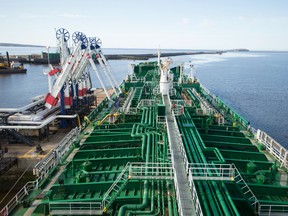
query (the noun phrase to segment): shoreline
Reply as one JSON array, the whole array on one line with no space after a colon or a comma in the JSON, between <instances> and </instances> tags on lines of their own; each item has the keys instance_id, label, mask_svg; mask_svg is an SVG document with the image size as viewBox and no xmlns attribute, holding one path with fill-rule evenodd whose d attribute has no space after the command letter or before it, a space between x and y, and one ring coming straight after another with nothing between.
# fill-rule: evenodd
<instances>
[{"instance_id":1,"label":"shoreline","mask_svg":"<svg viewBox=\"0 0 288 216\"><path fill-rule=\"evenodd\" d=\"M109 54L105 55L106 59L109 60L147 60L151 58L157 58L158 54L156 53L150 53L146 54ZM41 54L33 54L29 55L10 55L9 59L11 60L9 61L17 61L21 63L40 64L48 64L48 58L43 58ZM209 54L220 55L226 52L227 51L210 51L204 52L206 51L203 51L199 52L173 52L161 53L161 57L179 56L188 55L194 55ZM59 64L60 60L60 58L49 58L49 62L52 64ZM7 61L7 58L4 57L4 60Z\"/></svg>"}]
</instances>

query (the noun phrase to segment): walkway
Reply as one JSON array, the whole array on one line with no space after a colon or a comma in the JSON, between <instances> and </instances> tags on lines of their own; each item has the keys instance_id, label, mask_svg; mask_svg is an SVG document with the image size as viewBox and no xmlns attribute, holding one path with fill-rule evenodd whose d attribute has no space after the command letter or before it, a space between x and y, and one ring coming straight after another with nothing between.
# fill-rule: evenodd
<instances>
[{"instance_id":1,"label":"walkway","mask_svg":"<svg viewBox=\"0 0 288 216\"><path fill-rule=\"evenodd\" d=\"M167 126L167 130L169 141L171 147L172 163L173 165L176 178L174 181L178 183L179 197L177 197L182 207L183 216L189 216L196 215L195 208L193 204L191 191L188 182L187 172L186 172L179 144L177 140L176 126L174 122L174 118L173 118L170 105L168 96L163 96L163 97L166 108Z\"/></svg>"}]
</instances>

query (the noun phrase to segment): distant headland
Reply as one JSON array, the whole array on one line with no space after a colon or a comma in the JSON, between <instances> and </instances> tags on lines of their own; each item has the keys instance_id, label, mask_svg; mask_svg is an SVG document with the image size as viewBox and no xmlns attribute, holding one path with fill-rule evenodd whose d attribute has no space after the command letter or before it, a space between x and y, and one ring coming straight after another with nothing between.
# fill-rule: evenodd
<instances>
[{"instance_id":1,"label":"distant headland","mask_svg":"<svg viewBox=\"0 0 288 216\"><path fill-rule=\"evenodd\" d=\"M245 52L249 51L249 49L241 48L237 49L224 50L226 51L224 52Z\"/></svg>"},{"instance_id":2,"label":"distant headland","mask_svg":"<svg viewBox=\"0 0 288 216\"><path fill-rule=\"evenodd\" d=\"M9 43L0 43L0 46L5 46L20 47L46 47L42 45L31 45L23 44Z\"/></svg>"}]
</instances>

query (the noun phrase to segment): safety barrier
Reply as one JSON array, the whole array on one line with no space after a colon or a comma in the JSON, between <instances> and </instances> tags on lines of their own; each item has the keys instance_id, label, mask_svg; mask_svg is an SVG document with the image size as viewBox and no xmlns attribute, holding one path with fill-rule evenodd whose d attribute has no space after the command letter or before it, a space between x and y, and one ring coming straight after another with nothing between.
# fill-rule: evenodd
<instances>
[{"instance_id":1,"label":"safety barrier","mask_svg":"<svg viewBox=\"0 0 288 216\"><path fill-rule=\"evenodd\" d=\"M258 215L263 216L286 215L288 215L288 205L260 205L258 211Z\"/></svg>"},{"instance_id":2,"label":"safety barrier","mask_svg":"<svg viewBox=\"0 0 288 216\"><path fill-rule=\"evenodd\" d=\"M88 124L89 126L89 122L92 122L98 114L102 110L104 106L106 106L108 101L109 101L107 97L106 98L102 100L92 112L88 115L88 119L85 119L83 120L81 130L84 130L85 129Z\"/></svg>"},{"instance_id":3,"label":"safety barrier","mask_svg":"<svg viewBox=\"0 0 288 216\"><path fill-rule=\"evenodd\" d=\"M170 100L171 102L172 108L174 103L176 106L192 107L194 103L193 104L193 100Z\"/></svg>"},{"instance_id":4,"label":"safety barrier","mask_svg":"<svg viewBox=\"0 0 288 216\"><path fill-rule=\"evenodd\" d=\"M146 179L162 180L173 179L174 177L174 170L171 163L151 163L131 162L133 163L128 162L122 171L118 176L111 186L104 195L103 198L102 202L103 212L106 212L107 210L111 205L128 182L129 179Z\"/></svg>"},{"instance_id":5,"label":"safety barrier","mask_svg":"<svg viewBox=\"0 0 288 216\"><path fill-rule=\"evenodd\" d=\"M59 143L46 157L36 164L33 170L33 174L37 176L38 178L34 181L27 182L20 190L8 203L0 212L0 215L3 216L9 215L14 208L26 197L28 196L31 191L36 190L39 188L40 183L45 177L49 172L50 170L56 166L65 155L65 154L71 147L74 142L78 137L79 132L78 128L73 128Z\"/></svg>"},{"instance_id":6,"label":"safety barrier","mask_svg":"<svg viewBox=\"0 0 288 216\"><path fill-rule=\"evenodd\" d=\"M153 95L159 95L160 93L160 86L158 85L154 88L153 89Z\"/></svg>"},{"instance_id":7,"label":"safety barrier","mask_svg":"<svg viewBox=\"0 0 288 216\"><path fill-rule=\"evenodd\" d=\"M234 164L223 164L203 163L191 163L193 164L189 164L189 184L192 191L192 196L197 196L196 189L195 190L194 180L206 180L204 181L210 180L229 181L233 181L238 184L240 184L241 182L240 189L243 194L255 209L256 211L260 205L258 200L250 188L244 180L241 175L237 168ZM194 205L199 205L199 201L196 200L195 201L193 197Z\"/></svg>"},{"instance_id":8,"label":"safety barrier","mask_svg":"<svg viewBox=\"0 0 288 216\"><path fill-rule=\"evenodd\" d=\"M34 169L33 170L33 174L39 177L40 176L44 175L45 177L49 172L50 170L56 166L71 148L73 143L77 140L79 133L79 131L77 127L76 127L69 132L58 144L48 155L35 165Z\"/></svg>"},{"instance_id":9,"label":"safety barrier","mask_svg":"<svg viewBox=\"0 0 288 216\"><path fill-rule=\"evenodd\" d=\"M43 176L41 176L34 181L30 181L25 184L19 191L4 207L0 212L0 215L2 216L6 216L10 215L10 214L14 208L22 202L23 202L24 198L28 196L30 193L30 192L35 190L38 189L39 183L43 180Z\"/></svg>"},{"instance_id":10,"label":"safety barrier","mask_svg":"<svg viewBox=\"0 0 288 216\"><path fill-rule=\"evenodd\" d=\"M282 168L283 167L288 168L288 151L280 144L271 137L266 133L258 129L257 132L256 136L257 140L264 144L268 152L271 154L280 162Z\"/></svg>"},{"instance_id":11,"label":"safety barrier","mask_svg":"<svg viewBox=\"0 0 288 216\"><path fill-rule=\"evenodd\" d=\"M194 95L198 100L200 103L201 108L207 116L208 115L219 114L218 111L217 111L203 98L202 98L196 90L196 89L193 88L192 91Z\"/></svg>"},{"instance_id":12,"label":"safety barrier","mask_svg":"<svg viewBox=\"0 0 288 216\"><path fill-rule=\"evenodd\" d=\"M157 123L160 124L165 124L166 120L166 117L164 116L158 116L157 114Z\"/></svg>"},{"instance_id":13,"label":"safety barrier","mask_svg":"<svg viewBox=\"0 0 288 216\"><path fill-rule=\"evenodd\" d=\"M212 180L229 181L234 180L236 170L235 169L235 165L231 164L219 164L203 163L205 164L199 163L192 163L194 164L189 164L189 168L191 172L191 174L194 180Z\"/></svg>"},{"instance_id":14,"label":"safety barrier","mask_svg":"<svg viewBox=\"0 0 288 216\"><path fill-rule=\"evenodd\" d=\"M174 115L177 116L182 115L184 112L184 107L192 107L193 105L193 101L191 100L170 100L170 106L172 109Z\"/></svg>"},{"instance_id":15,"label":"safety barrier","mask_svg":"<svg viewBox=\"0 0 288 216\"><path fill-rule=\"evenodd\" d=\"M181 216L185 216L183 212L183 208L182 203L180 198L179 200L180 195L179 184L177 180L177 174L175 171L174 178L174 185L176 194L178 209L178 214ZM172 162L173 160L173 155L172 157Z\"/></svg>"},{"instance_id":16,"label":"safety barrier","mask_svg":"<svg viewBox=\"0 0 288 216\"><path fill-rule=\"evenodd\" d=\"M159 104L160 102L160 100L154 99L143 99L138 103L137 108L146 107L156 106L155 105L155 104Z\"/></svg>"},{"instance_id":17,"label":"safety barrier","mask_svg":"<svg viewBox=\"0 0 288 216\"><path fill-rule=\"evenodd\" d=\"M121 108L120 112L128 113L129 111L130 105L131 107L131 101L134 90L133 88L130 88L128 92L128 95L122 107Z\"/></svg>"},{"instance_id":18,"label":"safety barrier","mask_svg":"<svg viewBox=\"0 0 288 216\"><path fill-rule=\"evenodd\" d=\"M187 156L180 132L177 123L174 111L172 110L172 117L176 131L175 132L177 137L176 137L178 145L179 145L182 158L184 165L185 170L188 176L188 181L191 192L192 197L192 201L194 205L196 213L196 215L202 216L203 214L199 200L194 183L192 177L189 181L189 163L187 157ZM182 200L181 202L180 195L179 184L177 180L177 174L175 171L174 176L174 185L176 193L178 209L178 213L180 216L184 216L183 207ZM170 149L171 160L174 168L175 165L173 163L174 161L173 154L171 154L171 140L169 139L170 144L168 149ZM171 107L172 108L172 106L170 98L168 96L170 108ZM166 123L168 126L168 121L166 117Z\"/></svg>"},{"instance_id":19,"label":"safety barrier","mask_svg":"<svg viewBox=\"0 0 288 216\"><path fill-rule=\"evenodd\" d=\"M176 94L176 89L174 88L169 88L169 96L175 96Z\"/></svg>"},{"instance_id":20,"label":"safety barrier","mask_svg":"<svg viewBox=\"0 0 288 216\"><path fill-rule=\"evenodd\" d=\"M176 128L177 140L180 147L181 155L182 155L185 168L185 169L188 174L189 165L186 152L185 149L182 139L182 136L179 130L179 127L178 127L176 119L175 114L176 113L172 112L172 116L175 127ZM170 103L172 102L169 99ZM171 108L171 103L170 106Z\"/></svg>"},{"instance_id":21,"label":"safety barrier","mask_svg":"<svg viewBox=\"0 0 288 216\"><path fill-rule=\"evenodd\" d=\"M251 124L240 115L233 110L227 105L218 97L214 95L212 95L206 87L201 84L201 88L204 93L211 96L213 100L212 102L216 103L217 105L223 109L229 114L244 127L249 131L255 136L257 140L264 144L268 152L274 156L276 160L280 161L281 167L286 167L284 168L288 169L288 152L285 148L266 133L258 129L259 130L257 130L249 125ZM193 94L195 90L193 88Z\"/></svg>"},{"instance_id":22,"label":"safety barrier","mask_svg":"<svg viewBox=\"0 0 288 216\"><path fill-rule=\"evenodd\" d=\"M129 178L132 179L166 179L173 179L174 177L174 170L171 163L145 163L137 162L133 162L130 164L129 171Z\"/></svg>"},{"instance_id":23,"label":"safety barrier","mask_svg":"<svg viewBox=\"0 0 288 216\"><path fill-rule=\"evenodd\" d=\"M188 172L188 177L189 185L192 195L192 199L195 209L196 215L199 216L203 216L203 214L199 200L198 196L194 182L192 175L192 172L190 168Z\"/></svg>"},{"instance_id":24,"label":"safety barrier","mask_svg":"<svg viewBox=\"0 0 288 216\"><path fill-rule=\"evenodd\" d=\"M211 97L212 101L212 104L214 104L219 107L220 107L226 111L228 113L237 121L244 127L247 128L249 126L249 122L243 118L243 117L233 110L227 105L218 97L212 94L206 87L201 84L200 85L201 89L203 93Z\"/></svg>"},{"instance_id":25,"label":"safety barrier","mask_svg":"<svg viewBox=\"0 0 288 216\"><path fill-rule=\"evenodd\" d=\"M99 215L103 213L102 209L102 205L101 202L49 202L49 211L51 215Z\"/></svg>"}]
</instances>

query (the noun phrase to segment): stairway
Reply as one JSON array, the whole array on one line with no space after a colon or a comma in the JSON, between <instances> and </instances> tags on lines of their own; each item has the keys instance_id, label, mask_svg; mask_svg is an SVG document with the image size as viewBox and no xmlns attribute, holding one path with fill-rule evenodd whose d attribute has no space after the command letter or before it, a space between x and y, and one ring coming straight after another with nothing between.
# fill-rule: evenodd
<instances>
[{"instance_id":1,"label":"stairway","mask_svg":"<svg viewBox=\"0 0 288 216\"><path fill-rule=\"evenodd\" d=\"M129 178L129 170L130 164L128 163L124 168L120 174L115 181L104 195L102 203L103 211L104 212L106 212L108 208L112 205L113 202L124 188L128 182Z\"/></svg>"},{"instance_id":2,"label":"stairway","mask_svg":"<svg viewBox=\"0 0 288 216\"><path fill-rule=\"evenodd\" d=\"M24 143L30 146L33 146L34 145L33 141L28 138L14 129L6 129L6 131L9 135L10 134L16 139L23 142Z\"/></svg>"}]
</instances>

